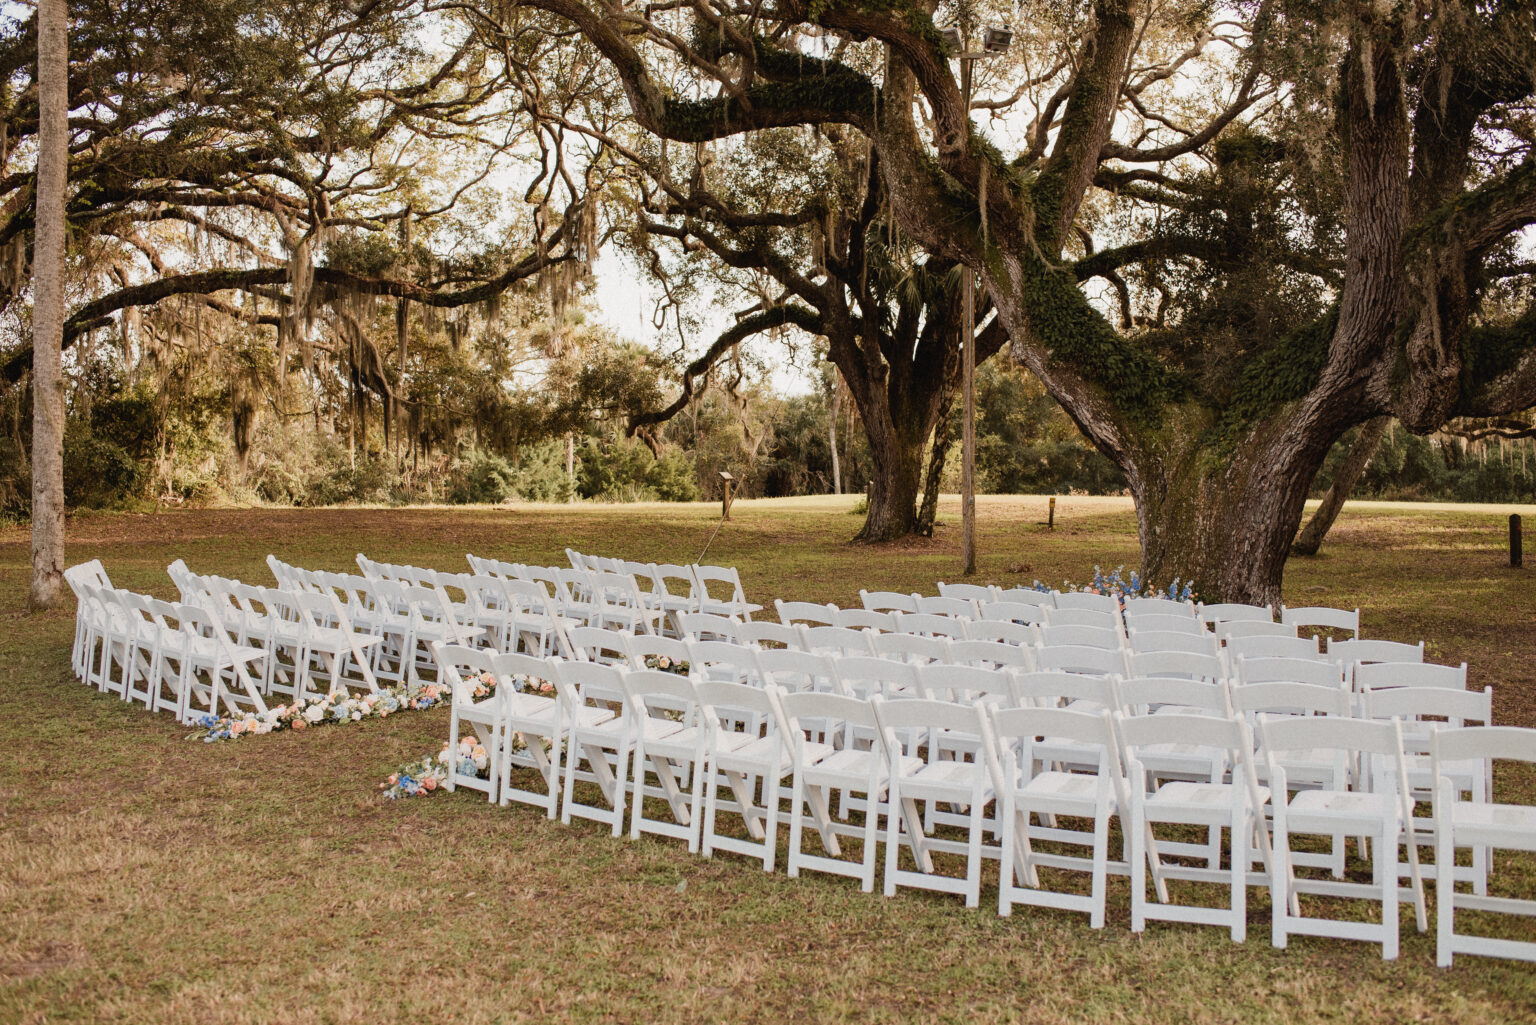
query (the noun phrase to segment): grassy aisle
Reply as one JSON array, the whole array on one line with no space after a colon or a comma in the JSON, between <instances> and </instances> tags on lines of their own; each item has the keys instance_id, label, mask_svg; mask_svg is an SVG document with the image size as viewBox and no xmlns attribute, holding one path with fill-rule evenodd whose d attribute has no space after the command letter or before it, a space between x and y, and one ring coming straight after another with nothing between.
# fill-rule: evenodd
<instances>
[{"instance_id":1,"label":"grassy aisle","mask_svg":"<svg viewBox=\"0 0 1536 1025\"><path fill-rule=\"evenodd\" d=\"M72 682L67 659L74 614L25 615L28 550L24 531L0 530L0 741L12 767L0 784L0 1022L775 1021L1529 1021L1536 1016L1536 975L1528 966L1462 957L1449 973L1433 968L1433 941L1405 924L1402 960L1387 965L1365 944L1298 939L1283 953L1268 946L1267 897L1252 889L1250 941L1237 947L1216 929L1165 925L1131 936L1126 883L1111 882L1109 926L1096 934L1079 915L1022 909L1002 920L991 910L995 883L974 913L947 897L903 891L895 900L861 894L849 880L765 874L730 856L699 860L671 841L616 841L592 823L561 828L527 808L491 809L469 792L391 804L375 796L375 783L401 762L435 750L447 732L443 710L213 746L185 742L186 729ZM350 570L354 553L460 570L464 551L522 561L562 562L564 546L646 560L692 561L711 534L719 511L705 505L591 508L198 511L78 518L70 524L70 561L101 557L116 584L174 596L163 566L180 556L194 569L267 582L266 553L311 566ZM1493 684L1500 721L1536 726L1536 603L1527 574L1503 567L1504 520L1496 511L1377 506L1346 510L1320 558L1292 564L1285 593L1290 604L1359 605L1369 635L1428 641L1435 660L1470 662L1475 685ZM739 565L750 596L856 603L859 587L930 590L958 565L958 507L942 505L939 538L892 549L846 546L857 524L847 498L738 502L707 560ZM1044 498L981 499L981 579L994 582L1084 580L1095 565L1136 564L1134 520L1124 502L1065 498L1048 533ZM1494 891L1536 897L1536 858L1502 858ZM1536 800L1530 780L1500 778L1500 792Z\"/></svg>"}]
</instances>

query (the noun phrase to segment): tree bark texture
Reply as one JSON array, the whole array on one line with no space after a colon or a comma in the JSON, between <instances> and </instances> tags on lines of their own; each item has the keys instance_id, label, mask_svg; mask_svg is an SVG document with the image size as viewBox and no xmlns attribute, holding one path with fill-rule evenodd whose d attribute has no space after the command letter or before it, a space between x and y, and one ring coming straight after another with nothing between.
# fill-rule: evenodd
<instances>
[{"instance_id":1,"label":"tree bark texture","mask_svg":"<svg viewBox=\"0 0 1536 1025\"><path fill-rule=\"evenodd\" d=\"M55 608L64 600L65 530L63 459L65 400L62 361L65 255L65 196L68 152L67 97L67 6L64 0L40 0L38 9L39 127L35 240L33 258L34 319L32 493L30 603L37 608Z\"/></svg>"},{"instance_id":2,"label":"tree bark texture","mask_svg":"<svg viewBox=\"0 0 1536 1025\"><path fill-rule=\"evenodd\" d=\"M1344 463L1322 499L1318 508L1291 546L1291 553L1307 556L1315 555L1357 482L1375 454L1389 422L1389 417L1378 417L1361 426L1359 435L1352 445Z\"/></svg>"}]
</instances>

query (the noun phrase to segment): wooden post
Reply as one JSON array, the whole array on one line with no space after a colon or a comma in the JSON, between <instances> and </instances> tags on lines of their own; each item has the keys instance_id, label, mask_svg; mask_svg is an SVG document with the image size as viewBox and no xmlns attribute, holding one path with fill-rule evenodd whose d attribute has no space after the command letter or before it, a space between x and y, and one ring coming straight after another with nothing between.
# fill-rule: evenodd
<instances>
[{"instance_id":1,"label":"wooden post","mask_svg":"<svg viewBox=\"0 0 1536 1025\"><path fill-rule=\"evenodd\" d=\"M735 482L733 475L725 471L720 471L719 476L722 482L722 521L730 520L730 509L733 499L733 490Z\"/></svg>"},{"instance_id":2,"label":"wooden post","mask_svg":"<svg viewBox=\"0 0 1536 1025\"><path fill-rule=\"evenodd\" d=\"M1056 496L1050 496L1048 506L1048 519L1047 523L1048 529L1054 529L1054 517L1057 499Z\"/></svg>"},{"instance_id":3,"label":"wooden post","mask_svg":"<svg viewBox=\"0 0 1536 1025\"><path fill-rule=\"evenodd\" d=\"M1517 514L1511 514L1509 518L1509 551L1510 567L1519 568L1523 563L1521 516Z\"/></svg>"}]
</instances>

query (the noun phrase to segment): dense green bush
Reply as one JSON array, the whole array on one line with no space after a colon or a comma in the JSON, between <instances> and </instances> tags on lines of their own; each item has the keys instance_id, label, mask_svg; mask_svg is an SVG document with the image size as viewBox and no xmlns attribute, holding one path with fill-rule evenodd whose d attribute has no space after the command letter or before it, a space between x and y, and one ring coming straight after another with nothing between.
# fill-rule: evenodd
<instances>
[{"instance_id":1,"label":"dense green bush","mask_svg":"<svg viewBox=\"0 0 1536 1025\"><path fill-rule=\"evenodd\" d=\"M693 460L688 454L677 450L667 451L658 461L644 444L632 439L602 441L588 437L580 450L577 490L581 497L601 501L691 501L699 499L699 492Z\"/></svg>"}]
</instances>

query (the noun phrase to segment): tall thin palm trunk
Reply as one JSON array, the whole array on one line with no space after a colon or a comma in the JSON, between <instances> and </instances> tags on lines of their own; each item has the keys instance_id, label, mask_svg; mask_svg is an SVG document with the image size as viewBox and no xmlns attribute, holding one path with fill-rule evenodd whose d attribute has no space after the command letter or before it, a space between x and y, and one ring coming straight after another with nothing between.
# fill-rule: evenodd
<instances>
[{"instance_id":1,"label":"tall thin palm trunk","mask_svg":"<svg viewBox=\"0 0 1536 1025\"><path fill-rule=\"evenodd\" d=\"M33 264L34 309L32 499L32 571L30 598L34 608L57 607L63 600L64 538L65 514L63 481L64 387L62 371L65 247L65 198L67 163L67 8L65 0L40 0L38 7L38 69L40 115Z\"/></svg>"}]
</instances>

